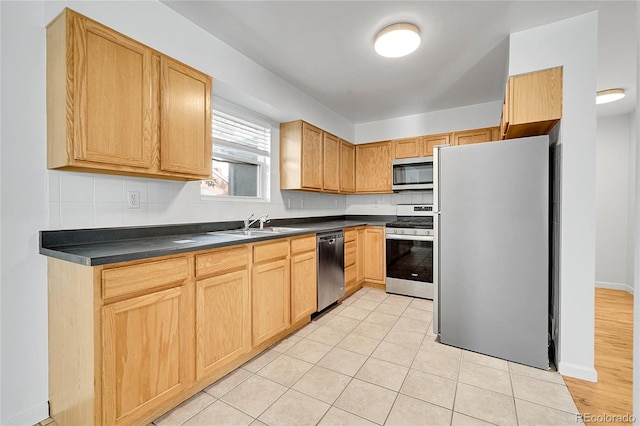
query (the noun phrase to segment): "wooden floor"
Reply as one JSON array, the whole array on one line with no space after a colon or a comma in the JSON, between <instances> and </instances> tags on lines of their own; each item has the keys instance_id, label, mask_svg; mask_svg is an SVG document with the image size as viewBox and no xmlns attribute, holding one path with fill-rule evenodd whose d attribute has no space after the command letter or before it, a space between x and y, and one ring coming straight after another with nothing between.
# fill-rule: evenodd
<instances>
[{"instance_id":1,"label":"wooden floor","mask_svg":"<svg viewBox=\"0 0 640 426\"><path fill-rule=\"evenodd\" d=\"M589 413L593 415L625 415L630 416L632 412L632 379L633 357L633 296L626 291L596 288L595 303L595 368L598 374L598 382L594 383L568 377L564 379L580 413Z\"/></svg>"}]
</instances>

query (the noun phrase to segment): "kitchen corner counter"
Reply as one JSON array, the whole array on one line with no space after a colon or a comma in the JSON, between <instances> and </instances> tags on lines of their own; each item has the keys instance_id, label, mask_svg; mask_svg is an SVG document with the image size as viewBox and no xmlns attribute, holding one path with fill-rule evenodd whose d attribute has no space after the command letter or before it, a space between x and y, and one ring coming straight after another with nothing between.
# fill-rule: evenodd
<instances>
[{"instance_id":1,"label":"kitchen corner counter","mask_svg":"<svg viewBox=\"0 0 640 426\"><path fill-rule=\"evenodd\" d=\"M216 248L307 234L336 231L351 227L367 225L376 226L383 226L390 220L394 220L396 216L336 216L323 218L314 217L310 218L280 219L271 221L269 225L275 227L292 227L292 230L248 236L228 234L224 231L241 229L242 221L203 223L157 226L68 230L40 231L40 254L75 263L90 266L102 265Z\"/></svg>"}]
</instances>

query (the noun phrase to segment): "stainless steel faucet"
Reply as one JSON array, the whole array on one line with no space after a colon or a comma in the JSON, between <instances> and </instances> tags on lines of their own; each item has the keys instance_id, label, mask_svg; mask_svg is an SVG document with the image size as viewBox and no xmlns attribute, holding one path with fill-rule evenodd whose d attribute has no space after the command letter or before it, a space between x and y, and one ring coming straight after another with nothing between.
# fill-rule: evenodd
<instances>
[{"instance_id":1,"label":"stainless steel faucet","mask_svg":"<svg viewBox=\"0 0 640 426\"><path fill-rule=\"evenodd\" d=\"M243 228L245 231L250 229L251 225L258 221L260 221L260 229L263 229L264 223L269 222L270 220L268 216L268 214L264 214L258 218L253 220L250 220L254 217L255 213L252 213L250 217L249 218L244 220L244 228Z\"/></svg>"}]
</instances>

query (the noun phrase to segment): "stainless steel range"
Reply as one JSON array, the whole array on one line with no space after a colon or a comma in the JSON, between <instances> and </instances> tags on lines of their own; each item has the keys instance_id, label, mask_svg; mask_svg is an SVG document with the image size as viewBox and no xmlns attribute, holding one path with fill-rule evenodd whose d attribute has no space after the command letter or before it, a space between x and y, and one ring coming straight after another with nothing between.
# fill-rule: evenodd
<instances>
[{"instance_id":1,"label":"stainless steel range","mask_svg":"<svg viewBox=\"0 0 640 426\"><path fill-rule=\"evenodd\" d=\"M386 224L386 258L387 265L386 292L430 299L433 299L433 242L434 238L433 215L433 205L397 205L397 220Z\"/></svg>"}]
</instances>

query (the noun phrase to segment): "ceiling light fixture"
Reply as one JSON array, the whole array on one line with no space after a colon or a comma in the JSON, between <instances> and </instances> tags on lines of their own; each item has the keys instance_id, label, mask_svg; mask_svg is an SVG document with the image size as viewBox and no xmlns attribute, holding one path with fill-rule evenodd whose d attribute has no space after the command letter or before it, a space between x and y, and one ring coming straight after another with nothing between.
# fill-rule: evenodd
<instances>
[{"instance_id":1,"label":"ceiling light fixture","mask_svg":"<svg viewBox=\"0 0 640 426\"><path fill-rule=\"evenodd\" d=\"M613 102L622 99L625 95L624 89L617 88L613 89L598 91L596 97L596 104L603 104Z\"/></svg>"},{"instance_id":2,"label":"ceiling light fixture","mask_svg":"<svg viewBox=\"0 0 640 426\"><path fill-rule=\"evenodd\" d=\"M374 46L377 53L383 57L394 58L405 56L411 53L417 49L421 41L420 36L420 32L417 26L409 23L397 23L388 26L381 30L376 36Z\"/></svg>"}]
</instances>

